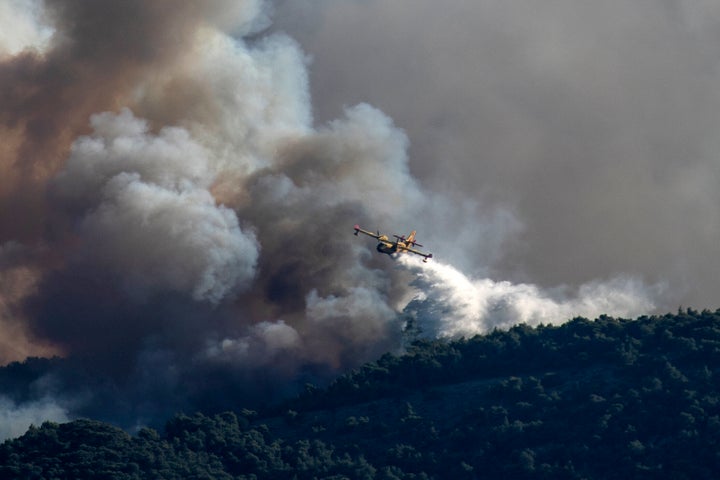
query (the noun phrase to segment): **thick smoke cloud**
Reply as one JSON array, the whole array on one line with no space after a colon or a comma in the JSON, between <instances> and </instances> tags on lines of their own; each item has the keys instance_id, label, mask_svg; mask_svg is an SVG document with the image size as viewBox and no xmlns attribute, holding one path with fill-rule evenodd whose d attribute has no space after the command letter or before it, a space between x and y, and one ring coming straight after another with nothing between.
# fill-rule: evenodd
<instances>
[{"instance_id":1,"label":"thick smoke cloud","mask_svg":"<svg viewBox=\"0 0 720 480\"><path fill-rule=\"evenodd\" d=\"M16 242L11 241L0 244L0 363L5 364L14 360L20 360L32 355L49 356L56 355L60 351L52 343L32 337L28 331L28 317L23 311L23 305L27 296L35 290L40 273L36 260L38 253L36 249L30 248Z\"/></svg>"},{"instance_id":2,"label":"thick smoke cloud","mask_svg":"<svg viewBox=\"0 0 720 480\"><path fill-rule=\"evenodd\" d=\"M508 247L534 238L520 200L499 194L491 179L473 182L476 166L465 158L429 165L430 149L411 160L408 153L457 134L451 124L444 138L436 128L428 138L405 131L385 112L360 100L326 117L336 90L315 92L320 118L313 118L307 56L296 41L270 27L270 5L259 1L115 2L57 1L11 4L11 14L29 24L0 38L0 131L0 343L3 362L56 355L62 358L11 365L0 371L14 386L6 392L9 411L34 421L40 411L54 419L83 415L112 420L128 427L161 421L176 410L213 410L251 405L291 393L306 382L323 382L349 368L403 348L410 322L425 336L458 337L518 323L559 322L578 315L634 315L653 311L659 290L636 279L634 270L587 271L594 276L577 285L572 271L549 287L492 280L500 272L516 277L525 272L522 255L512 255ZM439 263L424 264L377 255L372 238L351 236L354 222L392 234L416 230ZM338 2L339 8L374 8L378 5ZM309 4L297 3L317 20L324 19ZM290 4L276 4L280 20ZM445 102L443 89L434 100Z\"/></svg>"},{"instance_id":3,"label":"thick smoke cloud","mask_svg":"<svg viewBox=\"0 0 720 480\"><path fill-rule=\"evenodd\" d=\"M91 118L95 136L81 138L75 142L65 168L57 174L55 199L60 203L79 210L79 235L84 242L76 248L83 250L82 261L116 274L128 288L138 290L166 290L186 293L196 300L205 300L215 303L246 286L253 279L258 250L254 235L243 232L233 211L217 204L208 189L214 178L205 149L191 139L187 131L179 128L163 128L157 136L149 134L147 123L136 118L126 109L120 115L100 114Z\"/></svg>"}]
</instances>

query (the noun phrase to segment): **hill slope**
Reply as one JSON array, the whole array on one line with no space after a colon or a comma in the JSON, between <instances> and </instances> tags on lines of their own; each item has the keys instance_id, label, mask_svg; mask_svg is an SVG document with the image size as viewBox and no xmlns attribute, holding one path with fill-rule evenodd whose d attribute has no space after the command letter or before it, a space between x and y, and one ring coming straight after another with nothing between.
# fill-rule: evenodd
<instances>
[{"instance_id":1,"label":"hill slope","mask_svg":"<svg viewBox=\"0 0 720 480\"><path fill-rule=\"evenodd\" d=\"M720 468L720 312L690 311L659 317L642 317L633 321L602 317L594 321L579 318L558 327L517 327L455 342L416 342L403 357L388 355L340 378L323 391L310 386L302 397L259 413L247 410L213 416L179 414L168 422L162 435L148 428L133 436L108 425L86 420L61 425L48 423L0 446L0 474L4 478L309 478L525 478L712 478Z\"/></svg>"}]
</instances>

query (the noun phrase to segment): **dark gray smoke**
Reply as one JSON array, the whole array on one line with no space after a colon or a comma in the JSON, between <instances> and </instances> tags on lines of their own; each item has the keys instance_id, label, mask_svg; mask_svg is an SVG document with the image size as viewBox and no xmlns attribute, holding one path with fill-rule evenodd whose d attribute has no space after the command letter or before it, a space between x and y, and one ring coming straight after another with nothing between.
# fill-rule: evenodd
<instances>
[{"instance_id":1,"label":"dark gray smoke","mask_svg":"<svg viewBox=\"0 0 720 480\"><path fill-rule=\"evenodd\" d=\"M369 36L339 41L324 61L316 44L345 22L333 18L348 9L363 16L381 4L340 2L316 12L317 3L276 4L281 24L311 45L312 61L291 37L269 28L269 5L260 1L171 1L66 1L4 3L1 17L7 24L0 41L0 359L5 363L34 356L61 358L10 365L0 372L9 383L1 398L17 424L45 415L57 420L83 415L109 419L128 427L157 421L177 410L212 410L251 405L291 393L306 381L321 382L351 367L403 348L405 323L412 319L425 336L457 337L519 322L558 322L577 315L634 315L654 310L659 290L642 281L644 275L654 284L669 279L634 268L576 271L584 265L569 246L567 262L538 277L534 257L525 255L537 240L538 254L546 254L549 240L534 230L525 201L542 210L543 202L531 198L553 169L521 189L524 162L546 163L554 129L540 122L507 152L495 141L514 137L512 121L504 128L482 115L495 136L481 128L467 109L467 124L452 115L457 102L446 89L466 94L465 76L450 69L435 78L435 91L426 91L426 79L387 69L376 73L406 78L408 92L393 91L397 84L364 77L374 88L360 87L342 102L357 105L338 108L336 94L354 84L352 69L339 58L335 80L320 75L326 62L346 47L365 49ZM351 236L354 223L403 235L414 229L439 262L425 265L408 258L394 261L375 252L372 238ZM404 132L387 114L356 96L385 91L388 110L403 105ZM543 101L534 106L520 79L517 116L527 123L526 108L553 118L553 109ZM572 202L562 191L546 190L547 201L597 214L585 195ZM407 58L433 63L432 51L418 57L417 44L386 38L393 49L405 44ZM551 289L533 284L490 280L499 274L554 282ZM492 30L459 35L470 42L476 34L503 44L510 39ZM502 97L492 100L481 81L476 90L504 116ZM310 92L316 76L315 97L319 118L314 120ZM536 63L550 67L546 88L552 87L552 58ZM557 162L582 162L558 150ZM570 142L579 153L587 132ZM433 125L424 136L415 129L425 121ZM301 14L285 26L288 10ZM388 11L383 23L402 12Z\"/></svg>"}]
</instances>

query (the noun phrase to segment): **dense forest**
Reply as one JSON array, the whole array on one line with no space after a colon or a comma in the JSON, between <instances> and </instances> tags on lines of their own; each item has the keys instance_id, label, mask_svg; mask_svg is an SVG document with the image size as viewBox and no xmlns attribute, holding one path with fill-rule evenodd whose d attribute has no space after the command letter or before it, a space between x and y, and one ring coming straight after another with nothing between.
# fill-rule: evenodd
<instances>
[{"instance_id":1,"label":"dense forest","mask_svg":"<svg viewBox=\"0 0 720 480\"><path fill-rule=\"evenodd\" d=\"M162 432L146 428L133 435L110 425L90 420L79 420L65 424L45 423L0 446L0 478L35 479L426 479L537 478L558 479L665 478L684 479L715 478L720 467L720 312L686 310L673 315L624 320L604 316L592 321L580 317L560 326L517 327L457 341L416 341L402 356L388 355L343 376L323 390L308 384L302 396L260 411L244 409L215 415L179 414L169 420Z\"/></svg>"}]
</instances>

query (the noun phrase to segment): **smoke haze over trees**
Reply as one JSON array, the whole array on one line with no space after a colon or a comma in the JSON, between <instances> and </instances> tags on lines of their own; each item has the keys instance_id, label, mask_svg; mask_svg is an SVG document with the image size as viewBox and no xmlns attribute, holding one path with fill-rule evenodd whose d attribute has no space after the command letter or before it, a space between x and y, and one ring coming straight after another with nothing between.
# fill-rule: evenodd
<instances>
[{"instance_id":1,"label":"smoke haze over trees","mask_svg":"<svg viewBox=\"0 0 720 480\"><path fill-rule=\"evenodd\" d=\"M322 383L351 368L404 348L407 335L456 338L516 324L560 323L577 315L633 316L691 302L705 307L714 300L717 221L714 150L715 95L703 95L715 76L709 47L685 56L714 33L712 6L682 6L676 12L648 3L652 15L639 16L617 2L601 8L561 1L539 16L528 3L514 9L481 2L474 7L458 4L435 17L429 4L386 6L378 2L116 1L6 1L0 8L0 355L6 382L0 398L13 422L10 436L42 416L60 421L80 415L111 420L128 428L154 421L180 409L220 410L242 398L251 403L287 395L308 380ZM428 264L376 255L372 242L351 236L354 223L403 235L413 228L439 261ZM591 15L613 27L612 44L590 42L589 33L605 32L599 23L585 29ZM346 26L346 13L368 21ZM452 63L448 50L458 51L462 67ZM534 29L519 28L532 13ZM674 47L655 52L655 40Z\"/></svg>"}]
</instances>

